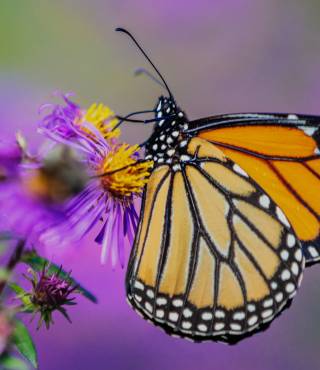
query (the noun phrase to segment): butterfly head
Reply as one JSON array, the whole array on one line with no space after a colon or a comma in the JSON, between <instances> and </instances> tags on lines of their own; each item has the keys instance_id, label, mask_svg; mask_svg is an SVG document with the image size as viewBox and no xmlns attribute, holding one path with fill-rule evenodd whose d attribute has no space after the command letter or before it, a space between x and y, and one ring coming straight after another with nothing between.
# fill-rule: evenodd
<instances>
[{"instance_id":1,"label":"butterfly head","mask_svg":"<svg viewBox=\"0 0 320 370\"><path fill-rule=\"evenodd\" d=\"M158 163L171 163L180 144L184 139L185 134L184 133L188 128L188 121L184 113L176 104L173 98L160 96L154 110L155 112L155 121L154 130L151 136L148 140L146 144L147 159L151 159Z\"/></svg>"},{"instance_id":2,"label":"butterfly head","mask_svg":"<svg viewBox=\"0 0 320 370\"><path fill-rule=\"evenodd\" d=\"M184 151L187 144L186 136L187 138L188 121L183 111L177 106L172 93L166 81L163 76L133 35L127 30L123 28L118 28L115 30L128 35L149 63L158 76L156 76L144 69L137 70L137 75L142 73L145 74L167 91L168 96L161 96L158 100L154 110L155 115L154 119L143 121L145 123L154 122L154 129L148 140L141 144L146 150L146 160L150 159L159 164L164 163L170 164L177 160L182 148ZM122 122L126 119L122 118Z\"/></svg>"}]
</instances>

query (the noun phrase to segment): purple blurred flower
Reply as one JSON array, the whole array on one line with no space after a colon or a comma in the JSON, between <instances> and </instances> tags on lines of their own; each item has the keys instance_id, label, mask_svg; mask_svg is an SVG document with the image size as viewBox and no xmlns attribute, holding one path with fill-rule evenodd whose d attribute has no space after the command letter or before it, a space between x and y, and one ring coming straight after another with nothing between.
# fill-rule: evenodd
<instances>
[{"instance_id":1,"label":"purple blurred flower","mask_svg":"<svg viewBox=\"0 0 320 370\"><path fill-rule=\"evenodd\" d=\"M7 153L15 153L16 149L13 143L12 148L8 148L0 154L0 163L5 163L10 169L6 176L0 182L0 214L2 221L1 231L8 231L17 237L25 240L27 244L35 244L39 245L40 235L46 230L54 225L67 221L64 209L64 203L73 195L82 190L86 183L86 179L83 173L83 168L79 166L80 162L68 154L70 148L64 148L59 152L58 148L52 152L52 156L44 159L33 157L26 157L26 153L19 158L15 156L8 156Z\"/></svg>"},{"instance_id":2,"label":"purple blurred flower","mask_svg":"<svg viewBox=\"0 0 320 370\"><path fill-rule=\"evenodd\" d=\"M147 180L152 162L137 161L138 146L130 146L124 143L117 143L116 139L121 131L115 127L118 122L113 112L106 106L94 104L87 110L82 110L74 103L64 96L65 105L52 106L52 111L44 117L40 125L40 130L49 138L58 143L64 143L75 149L81 154L84 164L91 175L91 179L86 188L69 202L66 208L66 212L68 216L68 225L60 225L47 231L42 237L46 244L69 242L60 236L69 235L73 238L80 239L98 224L102 224L95 241L102 245L101 262L105 263L110 253L113 267L119 259L123 267L125 260L125 243L132 244L136 230L138 217L134 202L140 195ZM71 230L67 229L71 226Z\"/></svg>"},{"instance_id":3,"label":"purple blurred flower","mask_svg":"<svg viewBox=\"0 0 320 370\"><path fill-rule=\"evenodd\" d=\"M9 310L3 309L1 306L0 311L0 356L8 349L9 341L10 343L10 338L14 328L13 326L11 314L7 311Z\"/></svg>"},{"instance_id":4,"label":"purple blurred flower","mask_svg":"<svg viewBox=\"0 0 320 370\"><path fill-rule=\"evenodd\" d=\"M21 146L18 141L18 137L22 140L21 136L17 136L16 140L11 139L7 140L1 139L0 142L0 180L3 180L9 176L13 175L17 169L19 164L22 160L23 156L23 150Z\"/></svg>"}]
</instances>

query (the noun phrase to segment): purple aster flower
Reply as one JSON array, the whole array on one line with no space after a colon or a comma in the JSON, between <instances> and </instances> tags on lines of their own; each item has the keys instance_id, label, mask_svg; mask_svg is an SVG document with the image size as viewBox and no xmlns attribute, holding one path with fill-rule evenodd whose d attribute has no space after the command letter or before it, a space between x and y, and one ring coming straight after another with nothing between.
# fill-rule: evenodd
<instances>
[{"instance_id":1,"label":"purple aster flower","mask_svg":"<svg viewBox=\"0 0 320 370\"><path fill-rule=\"evenodd\" d=\"M135 207L135 201L140 195L149 176L149 170L153 163L149 161L139 161L137 155L139 147L117 142L116 139L120 133L119 129L115 127L118 122L113 112L106 106L94 104L87 110L82 110L64 96L65 106L56 105L52 107L52 111L44 117L40 125L40 130L49 138L58 143L66 143L79 152L87 169L92 176L86 188L69 202L66 208L66 213L68 217L68 224L58 226L49 230L42 236L42 240L48 244L68 242L62 235L70 235L70 238L80 239L96 226L100 224L100 231L94 240L102 246L101 259L103 264L110 255L113 267L119 261L124 267L125 259L125 244L132 245L137 226L138 217ZM66 110L69 114L66 120ZM70 109L74 112L72 115Z\"/></svg>"},{"instance_id":2,"label":"purple aster flower","mask_svg":"<svg viewBox=\"0 0 320 370\"><path fill-rule=\"evenodd\" d=\"M68 139L76 136L75 127L75 122L80 119L81 115L81 111L79 106L71 101L69 98L73 94L62 94L56 93L53 95L61 96L64 102L64 105L58 104L45 104L40 107L40 112L47 109L51 109L51 113L44 117L39 126L39 129L46 132L49 137L55 138L57 134L60 138Z\"/></svg>"},{"instance_id":3,"label":"purple aster flower","mask_svg":"<svg viewBox=\"0 0 320 370\"><path fill-rule=\"evenodd\" d=\"M26 311L32 312L35 316L38 312L40 316L38 324L38 330L40 327L44 321L47 330L53 322L52 315L54 311L59 311L70 323L71 321L67 312L64 306L75 305L75 297L71 297L72 294L77 292L78 286L73 284L69 274L66 278L60 276L62 269L55 273L50 273L50 266L44 266L41 272L37 272L30 269L30 275L24 275L32 284L32 290L29 292L21 295L20 299L28 297L30 302L30 303L25 306Z\"/></svg>"}]
</instances>

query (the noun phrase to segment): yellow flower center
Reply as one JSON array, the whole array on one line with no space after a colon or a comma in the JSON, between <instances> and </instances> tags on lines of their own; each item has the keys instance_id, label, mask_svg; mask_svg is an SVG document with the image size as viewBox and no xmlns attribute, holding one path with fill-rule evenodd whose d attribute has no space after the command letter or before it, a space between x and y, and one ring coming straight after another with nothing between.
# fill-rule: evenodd
<instances>
[{"instance_id":1,"label":"yellow flower center","mask_svg":"<svg viewBox=\"0 0 320 370\"><path fill-rule=\"evenodd\" d=\"M116 138L120 136L120 128L113 129L119 122L117 118L115 118L115 113L108 107L102 104L98 104L94 103L88 108L83 117L82 120L90 123L97 129L98 129L103 136L105 140L110 140L108 139Z\"/></svg>"},{"instance_id":2,"label":"yellow flower center","mask_svg":"<svg viewBox=\"0 0 320 370\"><path fill-rule=\"evenodd\" d=\"M132 195L138 195L142 193L144 186L147 182L150 175L150 170L153 165L153 161L141 161L141 162L134 158L134 154L140 149L138 145L131 146L125 143L119 146L115 146L108 154L105 158L99 172L101 179L102 186L115 197L124 200Z\"/></svg>"}]
</instances>

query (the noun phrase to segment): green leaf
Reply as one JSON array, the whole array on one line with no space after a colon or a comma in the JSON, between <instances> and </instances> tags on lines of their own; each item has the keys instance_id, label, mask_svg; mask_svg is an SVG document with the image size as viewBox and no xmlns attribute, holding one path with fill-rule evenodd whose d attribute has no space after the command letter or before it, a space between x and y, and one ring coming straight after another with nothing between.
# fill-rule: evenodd
<instances>
[{"instance_id":1,"label":"green leaf","mask_svg":"<svg viewBox=\"0 0 320 370\"><path fill-rule=\"evenodd\" d=\"M15 357L13 357L9 355L3 355L0 359L0 368L6 370L28 370L28 368L27 366L22 360Z\"/></svg>"},{"instance_id":2,"label":"green leaf","mask_svg":"<svg viewBox=\"0 0 320 370\"><path fill-rule=\"evenodd\" d=\"M11 283L8 285L10 289L14 291L18 296L21 296L27 293L24 289L15 283Z\"/></svg>"},{"instance_id":3,"label":"green leaf","mask_svg":"<svg viewBox=\"0 0 320 370\"><path fill-rule=\"evenodd\" d=\"M15 323L15 328L12 337L12 341L21 355L23 356L36 368L38 367L38 363L36 350L32 339L27 328L26 327L20 320L16 320Z\"/></svg>"},{"instance_id":4,"label":"green leaf","mask_svg":"<svg viewBox=\"0 0 320 370\"><path fill-rule=\"evenodd\" d=\"M44 266L48 266L48 270L49 274L58 273L60 277L69 281L74 285L77 286L77 290L85 297L94 303L97 303L97 298L90 292L82 286L74 279L70 277L68 273L57 265L52 263L46 259L40 256L34 251L25 253L20 260L36 271L42 271Z\"/></svg>"},{"instance_id":5,"label":"green leaf","mask_svg":"<svg viewBox=\"0 0 320 370\"><path fill-rule=\"evenodd\" d=\"M15 283L9 283L8 286L11 290L15 292L18 298L21 300L25 307L33 306L32 302L30 300L30 296L28 296L26 291L21 287Z\"/></svg>"}]
</instances>

